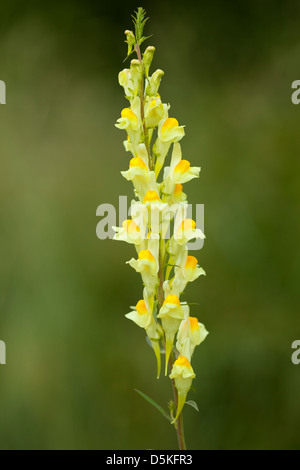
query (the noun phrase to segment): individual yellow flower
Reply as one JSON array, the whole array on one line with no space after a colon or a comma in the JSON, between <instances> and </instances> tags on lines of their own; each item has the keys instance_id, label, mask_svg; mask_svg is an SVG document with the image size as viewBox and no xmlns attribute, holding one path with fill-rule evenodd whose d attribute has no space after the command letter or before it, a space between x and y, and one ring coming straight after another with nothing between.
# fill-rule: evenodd
<instances>
[{"instance_id":1,"label":"individual yellow flower","mask_svg":"<svg viewBox=\"0 0 300 470\"><path fill-rule=\"evenodd\" d=\"M168 118L158 126L158 135L161 141L166 142L177 142L182 139L182 138L185 134L184 130L184 126L179 126L177 119L173 118Z\"/></svg>"},{"instance_id":2,"label":"individual yellow flower","mask_svg":"<svg viewBox=\"0 0 300 470\"><path fill-rule=\"evenodd\" d=\"M118 77L119 83L124 89L125 95L125 97L129 100L133 99L133 83L131 79L131 73L129 69L124 69L119 73Z\"/></svg>"},{"instance_id":3,"label":"individual yellow flower","mask_svg":"<svg viewBox=\"0 0 300 470\"><path fill-rule=\"evenodd\" d=\"M175 276L173 281L173 285L177 288L178 292L182 293L185 289L188 282L192 282L196 280L200 275L206 275L205 271L198 265L198 261L196 257L188 255L188 250L186 246L183 245L175 262Z\"/></svg>"},{"instance_id":4,"label":"individual yellow flower","mask_svg":"<svg viewBox=\"0 0 300 470\"><path fill-rule=\"evenodd\" d=\"M128 219L129 220L125 220L122 224L122 227L111 227L117 232L114 236L114 240L117 240L124 241L128 243L136 245L140 245L143 241L144 237L139 226L138 226L134 220Z\"/></svg>"},{"instance_id":5,"label":"individual yellow flower","mask_svg":"<svg viewBox=\"0 0 300 470\"><path fill-rule=\"evenodd\" d=\"M129 167L128 171L122 171L121 173L124 178L129 181L132 181L136 192L141 201L145 196L145 192L147 191L148 183L150 177L150 173L147 162L139 156L138 157L134 157L130 160Z\"/></svg>"},{"instance_id":6,"label":"individual yellow flower","mask_svg":"<svg viewBox=\"0 0 300 470\"><path fill-rule=\"evenodd\" d=\"M179 356L175 362L174 362L172 370L169 376L175 383L176 388L178 393L178 398L177 411L176 416L172 422L172 424L177 420L184 406L186 399L187 394L191 387L193 379L195 378L195 374L191 365L187 358L184 356Z\"/></svg>"},{"instance_id":7,"label":"individual yellow flower","mask_svg":"<svg viewBox=\"0 0 300 470\"><path fill-rule=\"evenodd\" d=\"M199 178L200 167L191 167L190 162L186 160L182 159L181 147L180 143L175 143L173 149L171 163L169 172L168 177L174 185L179 184L183 184L195 178Z\"/></svg>"},{"instance_id":8,"label":"individual yellow flower","mask_svg":"<svg viewBox=\"0 0 300 470\"><path fill-rule=\"evenodd\" d=\"M145 123L147 128L153 128L157 126L160 121L164 118L165 113L165 109L163 105L159 96L155 97L147 97L145 105Z\"/></svg>"},{"instance_id":9,"label":"individual yellow flower","mask_svg":"<svg viewBox=\"0 0 300 470\"><path fill-rule=\"evenodd\" d=\"M130 108L124 108L121 113L121 118L118 119L115 125L117 128L126 130L131 143L135 150L140 142L141 143L143 139L142 134L142 129L140 111L140 99L137 95L133 100Z\"/></svg>"},{"instance_id":10,"label":"individual yellow flower","mask_svg":"<svg viewBox=\"0 0 300 470\"><path fill-rule=\"evenodd\" d=\"M205 236L201 230L196 228L196 223L194 220L190 219L185 219L183 220L182 220L177 229L174 235L174 239L175 239L177 244L182 245L187 244L190 240L198 238L203 239L205 239Z\"/></svg>"},{"instance_id":11,"label":"individual yellow flower","mask_svg":"<svg viewBox=\"0 0 300 470\"><path fill-rule=\"evenodd\" d=\"M148 84L146 88L146 95L149 96L156 96L157 93L161 82L162 76L163 78L164 73L161 69L157 69L148 80Z\"/></svg>"},{"instance_id":12,"label":"individual yellow flower","mask_svg":"<svg viewBox=\"0 0 300 470\"><path fill-rule=\"evenodd\" d=\"M162 336L162 332L161 328L155 321L153 314L153 306L154 304L153 295L150 299L148 296L147 289L144 289L143 299L138 301L138 302L133 310L124 316L132 321L145 330L148 337L150 341L156 357L157 363L157 378L159 378L161 367L161 363L160 346L159 341Z\"/></svg>"},{"instance_id":13,"label":"individual yellow flower","mask_svg":"<svg viewBox=\"0 0 300 470\"><path fill-rule=\"evenodd\" d=\"M167 375L168 364L174 341L175 336L177 332L181 322L184 318L184 311L182 307L178 295L168 295L165 300L156 318L160 318L162 322L162 326L165 333L165 338L166 342L165 347L166 352L165 365L165 375Z\"/></svg>"},{"instance_id":14,"label":"individual yellow flower","mask_svg":"<svg viewBox=\"0 0 300 470\"><path fill-rule=\"evenodd\" d=\"M193 353L196 346L201 344L204 341L208 334L208 332L203 324L198 322L198 319L194 317L189 317L182 321L180 325L177 337L176 347L179 352L181 356L184 356L190 361Z\"/></svg>"},{"instance_id":15,"label":"individual yellow flower","mask_svg":"<svg viewBox=\"0 0 300 470\"><path fill-rule=\"evenodd\" d=\"M177 119L167 117L163 122L163 120L159 123L158 128L158 136L156 141L153 147L153 151L157 158L156 162L155 171L156 177L158 176L164 164L165 159L171 145L173 143L177 142L181 140L185 134L184 130L184 126L179 126Z\"/></svg>"},{"instance_id":16,"label":"individual yellow flower","mask_svg":"<svg viewBox=\"0 0 300 470\"><path fill-rule=\"evenodd\" d=\"M121 129L126 129L126 130L130 129L133 131L135 131L139 129L140 125L139 119L137 114L130 108L124 108L121 112L121 118L118 119L116 126L117 127Z\"/></svg>"},{"instance_id":17,"label":"individual yellow flower","mask_svg":"<svg viewBox=\"0 0 300 470\"><path fill-rule=\"evenodd\" d=\"M141 274L143 281L148 293L149 297L153 294L155 289L159 282L157 274L159 269L159 239L150 236L150 238L145 241L147 247L138 253L138 259L133 258L129 261L127 263L134 268L137 272Z\"/></svg>"}]
</instances>

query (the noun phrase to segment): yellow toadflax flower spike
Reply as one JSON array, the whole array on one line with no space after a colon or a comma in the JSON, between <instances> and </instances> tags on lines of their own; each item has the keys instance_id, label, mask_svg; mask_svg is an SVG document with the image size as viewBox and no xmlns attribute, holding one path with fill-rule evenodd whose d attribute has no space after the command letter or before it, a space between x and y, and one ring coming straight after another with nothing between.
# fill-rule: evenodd
<instances>
[{"instance_id":1,"label":"yellow toadflax flower spike","mask_svg":"<svg viewBox=\"0 0 300 470\"><path fill-rule=\"evenodd\" d=\"M143 297L125 316L144 330L156 356L157 378L161 369L161 348L165 347L165 376L171 368L170 377L174 384L172 388L177 409L175 419L172 406L170 406L170 415L157 404L157 408L175 425L180 450L186 450L183 428L182 411L195 374L190 363L195 348L204 341L208 333L203 324L195 317L190 316L190 310L187 302L181 302L180 297L187 285L205 274L196 257L189 255L187 244L194 239L204 239L205 235L192 219L188 218L188 203L184 185L199 177L200 167L192 165L181 147L181 141L185 134L185 128L173 115L169 115L170 105L164 102L158 91L164 72L160 68L150 74L150 68L155 50L151 45L143 52L140 45L148 38L142 35L147 20L144 8L138 8L133 17L134 31L126 30L127 58L135 52L137 56L131 60L130 65L119 73L118 79L127 100L115 125L126 133L123 139L123 144L130 157L125 165L126 170L121 172L122 176L133 184L134 198L131 202L128 219L123 222L122 227L113 227L115 233L114 240L122 240L134 246L137 256L126 262L141 276L144 288Z\"/></svg>"}]
</instances>

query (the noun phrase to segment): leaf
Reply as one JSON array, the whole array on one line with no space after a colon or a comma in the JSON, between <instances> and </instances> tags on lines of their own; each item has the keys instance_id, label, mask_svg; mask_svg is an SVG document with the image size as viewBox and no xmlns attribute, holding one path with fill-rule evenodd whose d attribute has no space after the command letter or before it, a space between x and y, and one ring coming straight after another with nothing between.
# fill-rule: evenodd
<instances>
[{"instance_id":1,"label":"leaf","mask_svg":"<svg viewBox=\"0 0 300 470\"><path fill-rule=\"evenodd\" d=\"M145 37L144 35L138 42L139 46L140 45L146 40L149 39L154 35L152 35Z\"/></svg>"},{"instance_id":2,"label":"leaf","mask_svg":"<svg viewBox=\"0 0 300 470\"><path fill-rule=\"evenodd\" d=\"M198 406L196 402L192 400L188 400L190 401L186 401L186 404L192 407L198 412L199 412L199 410Z\"/></svg>"},{"instance_id":3,"label":"leaf","mask_svg":"<svg viewBox=\"0 0 300 470\"><path fill-rule=\"evenodd\" d=\"M165 410L152 399L150 397L139 390L137 389L133 389L147 401L157 409L168 421L171 421L171 418Z\"/></svg>"}]
</instances>

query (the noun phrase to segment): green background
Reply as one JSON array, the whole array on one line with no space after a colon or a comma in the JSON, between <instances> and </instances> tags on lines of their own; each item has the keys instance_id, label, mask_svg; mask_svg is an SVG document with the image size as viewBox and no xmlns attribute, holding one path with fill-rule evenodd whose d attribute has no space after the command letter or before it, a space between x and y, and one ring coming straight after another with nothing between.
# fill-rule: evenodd
<instances>
[{"instance_id":1,"label":"green background","mask_svg":"<svg viewBox=\"0 0 300 470\"><path fill-rule=\"evenodd\" d=\"M133 390L137 387L165 406L172 395L168 379L155 380L155 360L141 330L124 318L129 306L136 303L143 293L139 277L125 262L135 254L131 245L96 238L96 207L103 203L118 204L118 195L133 195L131 186L119 173L128 168L128 156L122 146L124 134L113 126L126 102L116 79L126 53L123 30L131 27L130 13L139 5L130 1L121 3L66 0L56 2L14 1L0 3L0 78L7 84L7 105L0 108L0 339L7 343L7 366L0 366L0 449L176 449L176 436L169 423ZM202 167L201 177L185 186L191 203L205 203L205 246L197 255L207 275L186 288L186 300L200 304L192 309L211 333L194 355L193 364L197 377L189 397L198 403L199 413L187 406L184 412L187 444L190 449L296 449L300 447L300 367L291 363L291 343L300 337L299 306L300 108L291 103L291 83L300 78L299 1L190 1L143 2L151 18L146 33L154 36L147 42L157 47L154 66L166 71L160 91L164 101L172 103L170 114L187 127L182 144L185 158Z\"/></svg>"}]
</instances>

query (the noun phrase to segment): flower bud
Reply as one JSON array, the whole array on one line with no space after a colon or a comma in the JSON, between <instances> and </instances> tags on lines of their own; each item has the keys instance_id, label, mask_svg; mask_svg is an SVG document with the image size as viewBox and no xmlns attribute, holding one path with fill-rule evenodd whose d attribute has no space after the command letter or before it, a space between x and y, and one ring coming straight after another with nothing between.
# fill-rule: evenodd
<instances>
[{"instance_id":1,"label":"flower bud","mask_svg":"<svg viewBox=\"0 0 300 470\"><path fill-rule=\"evenodd\" d=\"M135 44L135 37L133 32L129 30L126 30L124 34L126 35L126 41L125 41L128 45L128 51L127 55L129 56L130 55Z\"/></svg>"},{"instance_id":2,"label":"flower bud","mask_svg":"<svg viewBox=\"0 0 300 470\"><path fill-rule=\"evenodd\" d=\"M151 46L148 46L145 51L143 55L143 64L146 76L148 79L149 74L149 70L152 62L155 50L155 47Z\"/></svg>"},{"instance_id":3,"label":"flower bud","mask_svg":"<svg viewBox=\"0 0 300 470\"><path fill-rule=\"evenodd\" d=\"M138 95L140 91L142 78L143 76L142 67L140 61L134 58L131 62L130 66L131 78L133 85L133 92L134 96Z\"/></svg>"},{"instance_id":4,"label":"flower bud","mask_svg":"<svg viewBox=\"0 0 300 470\"><path fill-rule=\"evenodd\" d=\"M149 82L146 89L146 95L151 96L156 96L157 93L161 82L162 76L163 78L164 73L161 69L157 69L152 75L149 80Z\"/></svg>"}]
</instances>

